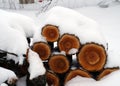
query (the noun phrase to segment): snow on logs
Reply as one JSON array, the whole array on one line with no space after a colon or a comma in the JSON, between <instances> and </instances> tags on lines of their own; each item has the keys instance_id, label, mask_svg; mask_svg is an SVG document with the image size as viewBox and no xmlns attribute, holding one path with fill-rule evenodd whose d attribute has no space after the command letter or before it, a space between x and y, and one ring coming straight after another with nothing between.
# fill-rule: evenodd
<instances>
[{"instance_id":1,"label":"snow on logs","mask_svg":"<svg viewBox=\"0 0 120 86\"><path fill-rule=\"evenodd\" d=\"M47 65L46 69L53 72L51 73L47 73L47 79L48 85L63 86L66 83L73 78L78 75L84 77L93 78L97 80L99 80L106 75L120 68L114 68L108 69L104 68L104 67L107 62L107 49L108 47L106 41L103 36L99 29L100 26L93 20L85 16L84 16L77 12L70 9L58 6L57 6L55 7L54 7L47 12L46 13L46 18L43 25L42 26L41 30L41 34L47 41L48 45L50 45L51 49L51 54L47 59ZM78 63L75 70L72 70L73 64L73 55L76 55L76 63ZM54 47L54 42L57 42L56 47ZM56 52L58 52L57 54L53 54ZM39 49L36 48L38 52L39 50ZM43 53L41 52L39 52L39 53ZM61 83L63 83L63 84L59 84ZM60 82L57 81L59 80ZM52 43L52 47L51 45Z\"/></svg>"},{"instance_id":2,"label":"snow on logs","mask_svg":"<svg viewBox=\"0 0 120 86\"><path fill-rule=\"evenodd\" d=\"M4 59L3 56L5 55L0 55L1 56L0 59L0 66L2 66L9 69L14 71L16 74L20 74L17 72L21 72L20 73L25 71L25 74L29 72L30 75L29 80L31 80L35 79L35 78L43 75L44 77L46 70L43 65L42 61L37 53L31 50L27 41L27 37L33 37L34 29L38 29L34 27L33 27L35 23L32 21L30 20L32 19L25 16L19 15L21 14L11 13L0 10L0 27L1 25L0 32L0 47L1 53L6 53L7 56ZM24 67L23 69L24 62L29 64L25 69L24 71ZM0 70L0 72L4 73L7 75L11 73L7 72L4 72L5 70L2 72L2 70ZM38 77L37 81L39 82L40 80ZM1 64L5 64L6 65L1 65ZM16 76L20 76L22 75L18 75ZM6 64L4 62L5 60ZM28 72L27 70L28 67ZM9 80L9 75L8 78ZM0 79L1 81L1 76ZM27 59L27 63L26 61ZM12 64L11 62L12 60Z\"/></svg>"}]
</instances>

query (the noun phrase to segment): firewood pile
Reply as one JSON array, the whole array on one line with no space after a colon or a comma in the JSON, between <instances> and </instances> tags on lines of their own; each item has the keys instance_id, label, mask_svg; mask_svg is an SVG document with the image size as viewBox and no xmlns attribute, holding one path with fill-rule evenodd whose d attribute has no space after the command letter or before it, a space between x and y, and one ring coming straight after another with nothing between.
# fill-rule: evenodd
<instances>
[{"instance_id":1,"label":"firewood pile","mask_svg":"<svg viewBox=\"0 0 120 86\"><path fill-rule=\"evenodd\" d=\"M48 43L43 42L39 42L34 44L32 48L34 51L38 53L40 57L43 61L44 65L45 66L47 71L46 76L48 86L63 86L70 80L77 76L87 77L88 78L92 78L96 80L100 80L100 79L114 71L120 69L117 67L109 68L105 68L105 64L107 63L107 53L103 45L102 45L95 43L92 42L92 43L81 44L79 37L78 37L74 34L69 33L65 33L61 36L59 27L54 25L50 25L50 24L43 27L41 32L42 36L46 38L47 42ZM76 49L78 50L77 52L71 51L72 49ZM76 56L76 59L73 58L73 56ZM55 45L55 42L57 42L57 45ZM57 47L54 47L55 46ZM55 53L56 52L58 53ZM70 53L71 52L73 53Z\"/></svg>"},{"instance_id":2,"label":"firewood pile","mask_svg":"<svg viewBox=\"0 0 120 86\"><path fill-rule=\"evenodd\" d=\"M0 67L3 67L7 69L13 70L18 77L22 77L26 75L27 75L27 86L46 86L46 82L48 86L65 86L66 83L77 76L92 78L96 80L96 81L99 80L105 76L119 69L119 67L107 68L105 66L107 62L108 56L107 49L106 45L99 34L99 32L97 32L96 27L97 27L96 22L86 17L81 15L78 13L66 8L60 7L56 7L49 11L46 19L47 19L46 23L40 28L40 32L42 32L38 34L43 37L47 41L40 41L34 42L32 46L29 47L34 51L37 52L38 59L34 62L34 54L32 57L32 61L30 62L35 63L35 62L38 64L40 62L44 64L44 70L46 67L46 71L45 75L38 76L31 80L29 79L30 77L30 73L28 73L29 62L28 61L28 49L26 54L22 56L26 57L25 61L24 59L23 65L16 64L15 62L11 60L7 61L6 58L1 58L5 56L10 52L1 52L0 50ZM40 69L41 65L39 64L39 67L34 67ZM38 61L38 60L40 56L41 61ZM33 69L34 70L33 66L31 66ZM11 86L15 86L15 84ZM37 72L40 71L39 69ZM27 41L30 42L30 40Z\"/></svg>"}]
</instances>

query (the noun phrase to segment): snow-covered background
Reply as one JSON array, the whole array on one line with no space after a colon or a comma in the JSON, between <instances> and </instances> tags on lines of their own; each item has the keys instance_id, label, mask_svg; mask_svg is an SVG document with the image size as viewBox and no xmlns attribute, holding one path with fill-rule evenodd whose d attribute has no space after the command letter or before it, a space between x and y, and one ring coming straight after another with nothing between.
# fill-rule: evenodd
<instances>
[{"instance_id":1,"label":"snow-covered background","mask_svg":"<svg viewBox=\"0 0 120 86\"><path fill-rule=\"evenodd\" d=\"M120 41L120 7L120 2L112 2L116 0L104 0L108 7L106 8L102 8L98 6L98 3L103 0L70 0L62 0L58 3L61 4L63 6L65 6L71 8L76 11L77 11L86 16L93 19L94 20L99 24L100 24L100 31L102 32L108 43L108 57L106 67L113 67L120 66L120 45L119 47ZM81 86L79 85L86 86L120 86L119 80L120 76L120 70L119 70L115 72L114 72L100 80L101 81L96 81L92 79L84 78L79 76L71 80L71 81L66 84L66 86ZM36 24L41 25L45 18L45 13L42 13L38 14L39 12L39 10L33 10L19 9L15 10L7 9L6 8L3 10L8 10L7 11L19 13L30 17L34 19L36 22ZM17 86L25 86L24 77L19 81ZM29 7L32 8L32 6L36 6L34 5L28 5L30 6L26 8L28 9ZM3 4L0 4L1 8L3 9ZM7 8L9 8L8 6Z\"/></svg>"}]
</instances>

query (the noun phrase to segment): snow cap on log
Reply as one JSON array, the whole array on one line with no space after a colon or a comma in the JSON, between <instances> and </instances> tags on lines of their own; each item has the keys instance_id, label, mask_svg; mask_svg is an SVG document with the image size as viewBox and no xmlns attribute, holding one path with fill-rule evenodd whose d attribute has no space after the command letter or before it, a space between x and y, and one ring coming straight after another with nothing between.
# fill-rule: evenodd
<instances>
[{"instance_id":1,"label":"snow cap on log","mask_svg":"<svg viewBox=\"0 0 120 86\"><path fill-rule=\"evenodd\" d=\"M44 25L49 24L54 25L59 27L60 33L62 36L65 32L66 33L74 34L79 37L81 43L84 44L88 43L89 42L94 42L100 44L102 44L105 48L106 49L107 49L107 45L106 41L103 36L101 32L100 33L99 28L100 26L96 23L97 22L81 14L80 13L68 8L57 6L56 6L52 8L47 12L46 13L46 18L44 22Z\"/></svg>"},{"instance_id":2,"label":"snow cap on log","mask_svg":"<svg viewBox=\"0 0 120 86\"><path fill-rule=\"evenodd\" d=\"M46 71L45 67L43 65L42 61L37 53L29 49L28 56L28 60L29 66L28 71L30 74L30 80L32 80L34 78L38 77L40 75L44 75Z\"/></svg>"},{"instance_id":3,"label":"snow cap on log","mask_svg":"<svg viewBox=\"0 0 120 86\"><path fill-rule=\"evenodd\" d=\"M17 57L12 55L7 56L7 59L11 59L15 61L17 63L18 61L20 65L22 65L25 58L23 55L27 53L26 52L28 48L28 44L25 36L18 30L14 29L7 24L5 19L0 16L1 20L0 21L0 27L1 25L0 32L0 49L5 51L13 53L17 55Z\"/></svg>"},{"instance_id":4,"label":"snow cap on log","mask_svg":"<svg viewBox=\"0 0 120 86\"><path fill-rule=\"evenodd\" d=\"M16 75L13 71L0 67L0 73L2 73L0 76L0 84L6 81L7 81L8 84L15 84L15 83L17 80L18 79Z\"/></svg>"}]
</instances>

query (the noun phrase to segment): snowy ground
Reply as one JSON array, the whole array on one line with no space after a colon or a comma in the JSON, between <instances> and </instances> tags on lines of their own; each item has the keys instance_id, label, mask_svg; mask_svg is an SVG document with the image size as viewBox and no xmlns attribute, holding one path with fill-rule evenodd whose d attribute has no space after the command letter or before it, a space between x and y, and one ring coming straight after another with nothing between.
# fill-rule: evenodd
<instances>
[{"instance_id":1,"label":"snowy ground","mask_svg":"<svg viewBox=\"0 0 120 86\"><path fill-rule=\"evenodd\" d=\"M102 30L103 34L105 37L108 43L108 54L109 52L108 56L108 60L106 66L107 67L109 67L120 66L120 48L119 43L120 45L120 39L119 41L120 33L119 35L120 31L120 4L118 5L112 5L108 8L91 7L87 7L76 9L74 10L78 11L86 16L87 16L93 19L99 23L101 27L101 32ZM119 80L120 76L120 70L117 71L105 77L99 81L94 81L96 80L86 78L78 77L77 77L73 79L69 82L68 82L66 86L120 86ZM44 21L44 17L43 15L44 13L38 16L36 16L37 12L38 11L27 11L19 10L21 11L15 10L14 12L20 13L31 17L31 18L35 19L37 24L41 24L42 22L43 19ZM24 83L20 84L17 85L19 86L26 86L22 84ZM25 80L23 78L19 83L23 82ZM12 11L14 10L10 10L8 11Z\"/></svg>"}]
</instances>

